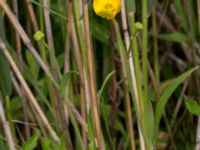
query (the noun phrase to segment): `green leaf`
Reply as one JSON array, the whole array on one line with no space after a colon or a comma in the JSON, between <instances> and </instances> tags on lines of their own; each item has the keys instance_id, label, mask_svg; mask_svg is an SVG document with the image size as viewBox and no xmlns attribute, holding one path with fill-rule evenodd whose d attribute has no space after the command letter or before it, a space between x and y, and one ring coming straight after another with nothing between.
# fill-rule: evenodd
<instances>
[{"instance_id":1,"label":"green leaf","mask_svg":"<svg viewBox=\"0 0 200 150\"><path fill-rule=\"evenodd\" d=\"M61 137L61 142L59 148L59 150L66 150L65 136L63 134Z\"/></svg>"},{"instance_id":2,"label":"green leaf","mask_svg":"<svg viewBox=\"0 0 200 150\"><path fill-rule=\"evenodd\" d=\"M42 150L52 150L50 144L51 146L51 142L47 139L43 137L40 138L40 139L42 147Z\"/></svg>"},{"instance_id":3,"label":"green leaf","mask_svg":"<svg viewBox=\"0 0 200 150\"><path fill-rule=\"evenodd\" d=\"M100 101L102 97L106 86L112 76L115 72L116 71L113 71L107 75L102 85L100 91L99 89L97 96L98 94L98 98Z\"/></svg>"},{"instance_id":4,"label":"green leaf","mask_svg":"<svg viewBox=\"0 0 200 150\"><path fill-rule=\"evenodd\" d=\"M91 21L91 26L90 26L92 33L93 37L99 41L101 41L103 43L108 45L109 44L109 40L110 32L108 28L107 29L107 25L97 21L94 17Z\"/></svg>"},{"instance_id":5,"label":"green leaf","mask_svg":"<svg viewBox=\"0 0 200 150\"><path fill-rule=\"evenodd\" d=\"M57 56L57 61L60 71L62 69L64 64L65 58L65 53L63 53Z\"/></svg>"},{"instance_id":6,"label":"green leaf","mask_svg":"<svg viewBox=\"0 0 200 150\"><path fill-rule=\"evenodd\" d=\"M145 116L144 115L145 119L145 135L147 139L147 140L148 144L147 142L148 147L152 147L153 146L149 144L152 144L154 133L154 114L152 104L150 101L146 103L145 108L145 114L144 112Z\"/></svg>"},{"instance_id":7,"label":"green leaf","mask_svg":"<svg viewBox=\"0 0 200 150\"><path fill-rule=\"evenodd\" d=\"M115 123L115 128L117 132L118 130L121 134L125 134L126 133L122 123L117 117L117 121Z\"/></svg>"},{"instance_id":8,"label":"green leaf","mask_svg":"<svg viewBox=\"0 0 200 150\"><path fill-rule=\"evenodd\" d=\"M36 148L38 139L40 136L40 131L37 129L35 129L33 136L24 143L22 147L23 150L32 150Z\"/></svg>"},{"instance_id":9,"label":"green leaf","mask_svg":"<svg viewBox=\"0 0 200 150\"><path fill-rule=\"evenodd\" d=\"M185 96L184 98L186 107L191 114L195 115L200 116L200 105L194 100L192 100Z\"/></svg>"},{"instance_id":10,"label":"green leaf","mask_svg":"<svg viewBox=\"0 0 200 150\"><path fill-rule=\"evenodd\" d=\"M157 133L158 131L159 125L164 108L166 106L167 102L168 101L170 97L176 89L185 79L191 75L191 73L198 69L200 67L196 66L198 67L195 67L189 70L182 74L172 81L169 85L164 91L161 96L156 108L155 116L155 120L154 127L155 125L154 132L154 140L156 140Z\"/></svg>"},{"instance_id":11,"label":"green leaf","mask_svg":"<svg viewBox=\"0 0 200 150\"><path fill-rule=\"evenodd\" d=\"M184 33L178 32L175 32L171 33L159 34L159 38L162 40L170 41L175 42L180 42L178 43L183 42L184 42L188 40L188 38Z\"/></svg>"},{"instance_id":12,"label":"green leaf","mask_svg":"<svg viewBox=\"0 0 200 150\"><path fill-rule=\"evenodd\" d=\"M17 113L15 112L22 108L22 102L21 98L20 98L16 96L17 97L12 98L10 102L10 108L12 112Z\"/></svg>"}]
</instances>

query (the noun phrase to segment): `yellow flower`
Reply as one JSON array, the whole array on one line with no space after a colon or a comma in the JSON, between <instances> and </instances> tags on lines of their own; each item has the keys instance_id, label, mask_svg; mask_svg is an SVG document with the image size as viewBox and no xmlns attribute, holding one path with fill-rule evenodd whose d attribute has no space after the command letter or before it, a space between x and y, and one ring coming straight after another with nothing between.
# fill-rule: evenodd
<instances>
[{"instance_id":1,"label":"yellow flower","mask_svg":"<svg viewBox=\"0 0 200 150\"><path fill-rule=\"evenodd\" d=\"M119 12L121 8L121 0L93 0L93 7L96 14L102 17L110 20L114 18Z\"/></svg>"}]
</instances>

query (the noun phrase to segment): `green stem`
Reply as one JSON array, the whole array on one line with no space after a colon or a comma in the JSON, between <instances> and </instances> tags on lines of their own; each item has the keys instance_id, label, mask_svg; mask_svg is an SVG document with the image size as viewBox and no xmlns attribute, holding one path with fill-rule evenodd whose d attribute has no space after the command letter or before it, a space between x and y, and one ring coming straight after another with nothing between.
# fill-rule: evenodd
<instances>
[{"instance_id":1,"label":"green stem","mask_svg":"<svg viewBox=\"0 0 200 150\"><path fill-rule=\"evenodd\" d=\"M153 6L152 18L153 28L153 36L154 34L153 39L153 53L154 69L154 73L156 84L156 85L159 89L160 76L159 71L159 66L158 51L158 44L157 35L157 31L156 16L156 8L157 7Z\"/></svg>"},{"instance_id":2,"label":"green stem","mask_svg":"<svg viewBox=\"0 0 200 150\"><path fill-rule=\"evenodd\" d=\"M142 126L144 126L144 103L142 87L141 76L140 69L140 65L138 49L137 36L135 25L135 22L134 13L130 12L128 15L131 33L132 38L131 42L133 53L133 59L135 68L136 82L138 93L139 102L137 103L139 103L139 107L141 119Z\"/></svg>"},{"instance_id":3,"label":"green stem","mask_svg":"<svg viewBox=\"0 0 200 150\"><path fill-rule=\"evenodd\" d=\"M119 51L121 58L124 63L123 62L126 71L128 82L129 90L130 90L134 105L135 109L138 122L139 125L141 125L141 119L140 119L141 117L138 106L134 92L133 84L131 76L130 68L127 55L125 48L123 44L119 29L118 23L114 20L113 22L116 34L117 42Z\"/></svg>"},{"instance_id":4,"label":"green stem","mask_svg":"<svg viewBox=\"0 0 200 150\"><path fill-rule=\"evenodd\" d=\"M148 62L147 55L148 51L147 53L148 46L147 48L148 44L148 27L147 10L147 0L142 0L142 21L143 25L142 36L142 66L143 80L144 92L143 90L144 100L146 100L147 102L148 96L148 71L147 67L148 68L147 64Z\"/></svg>"},{"instance_id":5,"label":"green stem","mask_svg":"<svg viewBox=\"0 0 200 150\"><path fill-rule=\"evenodd\" d=\"M75 19L77 30L78 37L81 51L82 59L83 57L83 62L86 67L86 71L88 69L87 64L87 55L86 55L87 53L86 46L84 42L85 41L84 39L82 25L80 19L81 21L80 17L81 18L79 9L79 5L78 0L74 0L73 2L74 6L74 11Z\"/></svg>"},{"instance_id":6,"label":"green stem","mask_svg":"<svg viewBox=\"0 0 200 150\"><path fill-rule=\"evenodd\" d=\"M45 33L44 28L43 14L43 10L40 6L39 11L39 18L40 30L44 33ZM45 47L43 43L43 40L41 43L41 52L42 58L46 63L46 56ZM42 0L40 0L39 3L42 4Z\"/></svg>"}]
</instances>

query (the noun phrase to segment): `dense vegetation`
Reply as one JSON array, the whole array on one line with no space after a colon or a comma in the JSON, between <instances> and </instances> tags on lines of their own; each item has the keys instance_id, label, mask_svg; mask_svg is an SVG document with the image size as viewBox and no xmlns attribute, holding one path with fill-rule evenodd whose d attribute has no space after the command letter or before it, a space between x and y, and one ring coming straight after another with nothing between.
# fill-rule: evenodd
<instances>
[{"instance_id":1,"label":"dense vegetation","mask_svg":"<svg viewBox=\"0 0 200 150\"><path fill-rule=\"evenodd\" d=\"M168 0L164 1L154 0L118 0L112 1L104 0L5 0L0 0L0 150L13 150L17 149L30 150L36 149L41 150L62 150L66 149L73 150L85 149L92 150L97 149L118 150L133 149L150 150L156 149L177 150L184 150L199 149L200 122L197 118L200 114L200 107L197 103L200 99L200 73L198 67L200 63L200 0ZM93 1L96 2L95 13L93 7Z\"/></svg>"}]
</instances>

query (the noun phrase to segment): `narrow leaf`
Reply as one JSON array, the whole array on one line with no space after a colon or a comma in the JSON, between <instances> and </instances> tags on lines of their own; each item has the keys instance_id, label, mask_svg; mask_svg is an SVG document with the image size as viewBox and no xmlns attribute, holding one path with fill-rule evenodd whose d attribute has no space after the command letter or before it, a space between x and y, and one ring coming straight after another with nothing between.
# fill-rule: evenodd
<instances>
[{"instance_id":1,"label":"narrow leaf","mask_svg":"<svg viewBox=\"0 0 200 150\"><path fill-rule=\"evenodd\" d=\"M154 130L154 116L152 104L150 101L146 103L145 108L145 114L144 112L145 116L144 114L145 120L145 126L144 124L145 128L145 134L147 135L145 135L147 139L148 143L147 141L148 148L149 147L153 146L151 144L152 140L153 142Z\"/></svg>"},{"instance_id":2,"label":"narrow leaf","mask_svg":"<svg viewBox=\"0 0 200 150\"><path fill-rule=\"evenodd\" d=\"M164 108L166 106L167 102L168 101L170 97L176 89L185 79L191 75L191 73L198 69L200 67L196 66L198 67L195 67L187 71L179 76L173 81L169 85L164 91L161 96L156 108L155 117L155 127L154 134L155 132L154 140L156 140L157 133L158 131L159 125Z\"/></svg>"},{"instance_id":3,"label":"narrow leaf","mask_svg":"<svg viewBox=\"0 0 200 150\"><path fill-rule=\"evenodd\" d=\"M115 72L116 71L113 71L107 75L102 85L100 90L98 92L98 99L100 100L101 99L105 88L108 82L112 76Z\"/></svg>"}]
</instances>

